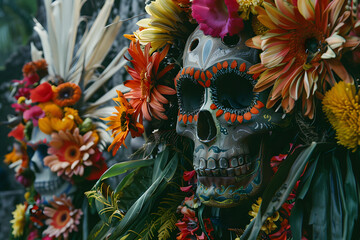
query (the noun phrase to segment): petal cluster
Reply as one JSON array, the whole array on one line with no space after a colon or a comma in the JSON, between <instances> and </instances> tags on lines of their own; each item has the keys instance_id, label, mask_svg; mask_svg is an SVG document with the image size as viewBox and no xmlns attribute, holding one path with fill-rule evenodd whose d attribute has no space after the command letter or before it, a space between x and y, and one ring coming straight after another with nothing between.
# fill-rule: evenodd
<instances>
[{"instance_id":1,"label":"petal cluster","mask_svg":"<svg viewBox=\"0 0 360 240\"><path fill-rule=\"evenodd\" d=\"M249 73L260 75L255 87L255 91L263 91L268 88L272 87L267 104L268 108L274 106L277 101L281 99L281 103L285 112L291 112L297 100L301 99L304 115L313 118L314 114L314 96L316 91L325 91L323 82L327 80L331 85L335 82L332 71L336 73L340 78L347 82L352 82L353 80L340 61L344 48L353 48L358 45L359 39L350 38L348 34L353 25L349 11L345 11L345 1L337 0L330 2L326 0L315 1L307 0L298 0L293 4L287 1L275 0L274 4L264 1L264 8L256 8L259 14L258 18L269 30L262 35L257 36L247 41L248 46L264 50L261 54L261 63L254 65L249 69Z\"/></svg>"},{"instance_id":2,"label":"petal cluster","mask_svg":"<svg viewBox=\"0 0 360 240\"><path fill-rule=\"evenodd\" d=\"M47 235L51 237L68 239L69 233L78 231L78 225L80 224L80 220L83 213L80 209L76 209L71 202L71 198L66 196L67 195L63 194L58 197L54 196L54 200L49 202L50 206L44 208L44 213L47 218L45 222L48 227L42 234Z\"/></svg>"},{"instance_id":3,"label":"petal cluster","mask_svg":"<svg viewBox=\"0 0 360 240\"><path fill-rule=\"evenodd\" d=\"M125 86L131 88L130 92L123 95L128 99L130 99L130 103L135 110L135 115L140 115L140 120L144 116L147 120L151 120L152 116L158 119L167 119L167 116L163 113L165 110L162 104L167 104L168 100L162 95L172 95L176 93L175 90L167 86L158 84L158 80L164 76L167 72L173 68L173 65L168 65L160 71L159 69L161 61L164 59L169 49L169 45L166 46L162 52L158 52L150 53L150 42L145 47L144 52L141 50L139 42L131 42L130 46L128 50L130 55L134 59L129 61L132 63L133 67L128 67L127 70L133 79L129 80L124 83Z\"/></svg>"},{"instance_id":4,"label":"petal cluster","mask_svg":"<svg viewBox=\"0 0 360 240\"><path fill-rule=\"evenodd\" d=\"M80 135L78 127L73 131L68 130L64 131L60 131L51 135L52 139L50 142L50 147L48 150L49 156L44 157L44 164L50 168L52 172L57 172L58 176L65 174L66 176L71 177L75 174L76 175L83 176L85 167L93 165L90 157L95 153L94 137L92 135L92 130L83 135L84 136Z\"/></svg>"},{"instance_id":5,"label":"petal cluster","mask_svg":"<svg viewBox=\"0 0 360 240\"><path fill-rule=\"evenodd\" d=\"M322 102L323 106L323 111L325 112L326 116L336 132L336 136L338 143L344 146L349 149L356 150L360 144L360 94L356 92L356 88L354 84L349 84L342 81L338 83L327 92Z\"/></svg>"}]
</instances>

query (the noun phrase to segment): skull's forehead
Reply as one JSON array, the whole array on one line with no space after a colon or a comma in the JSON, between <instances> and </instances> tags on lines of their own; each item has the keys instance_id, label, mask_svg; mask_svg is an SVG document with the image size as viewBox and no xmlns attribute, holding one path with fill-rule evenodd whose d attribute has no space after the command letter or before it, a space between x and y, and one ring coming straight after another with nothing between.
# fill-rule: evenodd
<instances>
[{"instance_id":1,"label":"skull's forehead","mask_svg":"<svg viewBox=\"0 0 360 240\"><path fill-rule=\"evenodd\" d=\"M259 51L255 49L247 47L245 44L246 40L252 37L250 31L243 31L236 35L232 36L228 36L223 39L219 38L214 38L210 36L205 35L198 27L190 36L187 41L184 52L183 57L183 67L194 67L199 69L204 70L210 67L219 62L226 60L232 59L237 60L241 62L245 62L249 66L253 65L259 62Z\"/></svg>"}]
</instances>

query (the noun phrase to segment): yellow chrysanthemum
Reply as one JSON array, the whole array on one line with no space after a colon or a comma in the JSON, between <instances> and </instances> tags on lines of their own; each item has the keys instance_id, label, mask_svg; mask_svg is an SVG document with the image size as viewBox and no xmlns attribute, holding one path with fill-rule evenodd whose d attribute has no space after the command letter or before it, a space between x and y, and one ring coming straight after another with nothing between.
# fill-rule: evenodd
<instances>
[{"instance_id":1,"label":"yellow chrysanthemum","mask_svg":"<svg viewBox=\"0 0 360 240\"><path fill-rule=\"evenodd\" d=\"M256 6L260 6L263 4L263 0L237 0L237 1L239 5L239 12L241 12L240 17L244 19L244 20L248 20L250 12L255 15L259 14L258 13L255 8Z\"/></svg>"},{"instance_id":2,"label":"yellow chrysanthemum","mask_svg":"<svg viewBox=\"0 0 360 240\"><path fill-rule=\"evenodd\" d=\"M183 11L173 1L163 0L156 0L150 4L145 7L146 12L150 15L150 18L146 18L141 20L136 23L141 28L132 35L126 35L124 36L132 40L138 40L143 46L151 42L151 52L152 52L164 46L168 43L173 43L174 39L179 38L183 38L188 36L188 29L184 26L184 22L187 20Z\"/></svg>"},{"instance_id":3,"label":"yellow chrysanthemum","mask_svg":"<svg viewBox=\"0 0 360 240\"><path fill-rule=\"evenodd\" d=\"M66 117L62 118L50 117L46 117L39 119L38 124L40 130L46 134L50 135L53 132L58 132L61 130L66 131L67 129L71 130L76 126L73 118L64 116Z\"/></svg>"},{"instance_id":4,"label":"yellow chrysanthemum","mask_svg":"<svg viewBox=\"0 0 360 240\"><path fill-rule=\"evenodd\" d=\"M274 223L280 219L280 215L278 211L277 211L270 217L268 217L261 228L261 230L265 232L266 234L270 234L272 232L277 229L277 225ZM259 211L260 206L262 202L262 198L260 196L256 202L257 203L252 204L252 211L248 211L250 212L248 214L253 217L251 220L252 221L257 215Z\"/></svg>"},{"instance_id":5,"label":"yellow chrysanthemum","mask_svg":"<svg viewBox=\"0 0 360 240\"><path fill-rule=\"evenodd\" d=\"M360 144L360 99L359 93L356 93L356 88L354 84L348 84L342 81L338 83L327 92L326 93L322 103L323 103L323 109L329 121L333 127L336 131L336 136L338 143L346 147L346 148L356 150Z\"/></svg>"},{"instance_id":6,"label":"yellow chrysanthemum","mask_svg":"<svg viewBox=\"0 0 360 240\"><path fill-rule=\"evenodd\" d=\"M74 109L69 107L65 107L64 112L65 110L65 117L69 118L73 120L78 124L81 124L83 121L78 114L78 111Z\"/></svg>"},{"instance_id":7,"label":"yellow chrysanthemum","mask_svg":"<svg viewBox=\"0 0 360 240\"><path fill-rule=\"evenodd\" d=\"M12 212L13 218L10 222L11 224L12 222L12 229L13 229L12 233L14 237L18 237L23 235L24 228L25 222L25 209L26 211L25 205L21 204L17 204L16 207L15 211Z\"/></svg>"}]
</instances>

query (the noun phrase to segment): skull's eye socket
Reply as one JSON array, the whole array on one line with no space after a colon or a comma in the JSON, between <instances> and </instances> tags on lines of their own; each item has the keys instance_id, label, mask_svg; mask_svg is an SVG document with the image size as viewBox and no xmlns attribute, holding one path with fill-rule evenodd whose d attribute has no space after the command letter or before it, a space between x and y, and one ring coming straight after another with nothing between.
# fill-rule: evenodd
<instances>
[{"instance_id":1,"label":"skull's eye socket","mask_svg":"<svg viewBox=\"0 0 360 240\"><path fill-rule=\"evenodd\" d=\"M197 83L194 79L189 76L183 76L181 77L180 77L177 83L177 94L179 101L180 110L182 114L192 114L198 111L202 105L204 101L204 88Z\"/></svg>"},{"instance_id":2,"label":"skull's eye socket","mask_svg":"<svg viewBox=\"0 0 360 240\"><path fill-rule=\"evenodd\" d=\"M240 39L239 35L231 35L233 36L226 35L222 40L223 44L224 44L229 47L233 47L237 45L240 40Z\"/></svg>"},{"instance_id":3,"label":"skull's eye socket","mask_svg":"<svg viewBox=\"0 0 360 240\"><path fill-rule=\"evenodd\" d=\"M195 50L199 43L199 39L194 39L191 43L189 47L189 51L191 52L191 51Z\"/></svg>"},{"instance_id":4,"label":"skull's eye socket","mask_svg":"<svg viewBox=\"0 0 360 240\"><path fill-rule=\"evenodd\" d=\"M241 114L249 110L256 101L258 96L258 94L253 91L254 81L251 76L247 74L236 69L228 69L230 68L219 71L213 78L213 82L211 86L213 100L216 105L223 110L236 113Z\"/></svg>"}]
</instances>

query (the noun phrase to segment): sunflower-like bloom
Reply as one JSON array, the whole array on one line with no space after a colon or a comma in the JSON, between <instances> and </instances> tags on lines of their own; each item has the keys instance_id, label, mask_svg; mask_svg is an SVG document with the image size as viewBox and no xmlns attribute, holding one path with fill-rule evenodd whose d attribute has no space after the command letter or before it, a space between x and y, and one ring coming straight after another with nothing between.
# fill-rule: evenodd
<instances>
[{"instance_id":1,"label":"sunflower-like bloom","mask_svg":"<svg viewBox=\"0 0 360 240\"><path fill-rule=\"evenodd\" d=\"M53 99L54 103L62 107L68 106L72 106L78 102L80 98L82 93L80 88L77 84L68 82L61 84L55 88L53 95Z\"/></svg>"},{"instance_id":2,"label":"sunflower-like bloom","mask_svg":"<svg viewBox=\"0 0 360 240\"><path fill-rule=\"evenodd\" d=\"M257 15L258 13L255 8L258 6L261 6L263 2L263 0L237 0L237 1L239 5L238 11L241 12L240 17L244 19L244 20L248 20L250 12L254 15Z\"/></svg>"},{"instance_id":3,"label":"sunflower-like bloom","mask_svg":"<svg viewBox=\"0 0 360 240\"><path fill-rule=\"evenodd\" d=\"M246 42L248 46L264 50L261 54L261 63L253 66L249 70L249 74L261 74L254 90L260 92L268 88L272 87L266 107L271 108L281 98L284 111L289 113L294 107L296 99L302 98L302 103L304 115L313 118L314 112L314 103L313 98L315 91L320 90L324 86L323 82L324 78L331 84L335 82L332 73L328 70L333 70L340 78L347 82L352 82L353 80L340 61L341 53L344 48L356 47L359 43L359 38L347 36L353 25L349 10L345 12L345 0L337 0L330 2L326 0L315 1L303 0L294 1L294 5L288 1L276 0L274 5L264 1L264 9L260 7L256 8L259 14L258 19L270 30L261 36L254 37Z\"/></svg>"},{"instance_id":4,"label":"sunflower-like bloom","mask_svg":"<svg viewBox=\"0 0 360 240\"><path fill-rule=\"evenodd\" d=\"M348 84L342 81L338 83L327 92L322 102L323 106L323 110L332 126L336 131L336 136L338 143L350 149L356 150L360 144L360 97L359 93L356 93L356 88L354 84Z\"/></svg>"},{"instance_id":5,"label":"sunflower-like bloom","mask_svg":"<svg viewBox=\"0 0 360 240\"><path fill-rule=\"evenodd\" d=\"M164 112L163 104L167 104L168 100L162 95L172 95L177 92L173 89L164 85L156 85L157 81L173 68L173 65L169 65L159 72L159 65L166 55L169 49L169 45L166 46L162 52L156 52L150 55L150 43L145 46L144 52L142 51L138 42L131 42L128 50L133 60L129 61L133 64L134 68L128 67L127 70L133 79L125 82L124 85L132 89L130 92L125 94L126 99L131 99L130 103L135 110L135 114L136 116L140 115L140 122L143 115L147 120L151 120L151 116L152 116L158 119L168 119Z\"/></svg>"},{"instance_id":6,"label":"sunflower-like bloom","mask_svg":"<svg viewBox=\"0 0 360 240\"><path fill-rule=\"evenodd\" d=\"M151 48L150 52L156 51L158 49L163 47L168 43L172 44L175 39L182 38L186 38L189 34L190 30L186 28L184 23L188 20L185 13L181 9L174 1L170 0L157 0L152 2L145 7L146 12L150 15L150 18L146 18L136 22L140 29L133 34L135 35L126 35L124 36L134 41L138 40L142 45L146 45L151 42Z\"/></svg>"},{"instance_id":7,"label":"sunflower-like bloom","mask_svg":"<svg viewBox=\"0 0 360 240\"><path fill-rule=\"evenodd\" d=\"M281 220L280 214L277 210L272 216L268 217L261 228L261 230L265 232L267 234L269 234L278 228L276 224L275 223L276 221ZM248 214L253 217L251 220L252 221L257 215L259 211L260 206L262 202L262 198L260 196L256 202L257 203L252 204L252 211L248 211L250 212Z\"/></svg>"},{"instance_id":8,"label":"sunflower-like bloom","mask_svg":"<svg viewBox=\"0 0 360 240\"><path fill-rule=\"evenodd\" d=\"M17 204L16 207L15 211L12 212L13 218L10 222L11 224L12 222L12 235L15 237L19 237L23 235L25 223L25 216L26 206L23 204Z\"/></svg>"},{"instance_id":9,"label":"sunflower-like bloom","mask_svg":"<svg viewBox=\"0 0 360 240\"><path fill-rule=\"evenodd\" d=\"M111 145L109 146L108 151L110 151L113 147L113 154L114 156L122 144L126 147L124 141L130 131L132 137L140 136L144 132L144 128L142 124L138 122L136 118L135 111L132 106L128 103L121 91L117 91L118 97L113 99L117 104L115 108L117 112L113 112L114 116L110 116L106 118L102 118L101 120L110 121L106 124L110 126L106 130L112 130L112 136L114 139Z\"/></svg>"},{"instance_id":10,"label":"sunflower-like bloom","mask_svg":"<svg viewBox=\"0 0 360 240\"><path fill-rule=\"evenodd\" d=\"M63 194L59 197L54 196L53 201L49 201L50 206L44 208L44 214L47 218L45 222L48 227L42 234L47 235L50 237L60 238L68 239L69 233L78 231L78 226L80 223L81 216L83 215L81 209L75 209L71 201L70 197L65 197L67 195Z\"/></svg>"},{"instance_id":11,"label":"sunflower-like bloom","mask_svg":"<svg viewBox=\"0 0 360 240\"><path fill-rule=\"evenodd\" d=\"M62 130L57 133L52 133L51 136L50 146L48 150L49 156L44 157L44 164L50 168L52 172L57 172L57 176L64 174L71 178L74 174L81 176L84 174L84 168L93 165L93 162L91 161L91 157L95 152L94 138L92 135L92 131L90 131L83 135L83 136L79 134L79 129L76 127L72 134L70 130L62 131Z\"/></svg>"}]
</instances>

